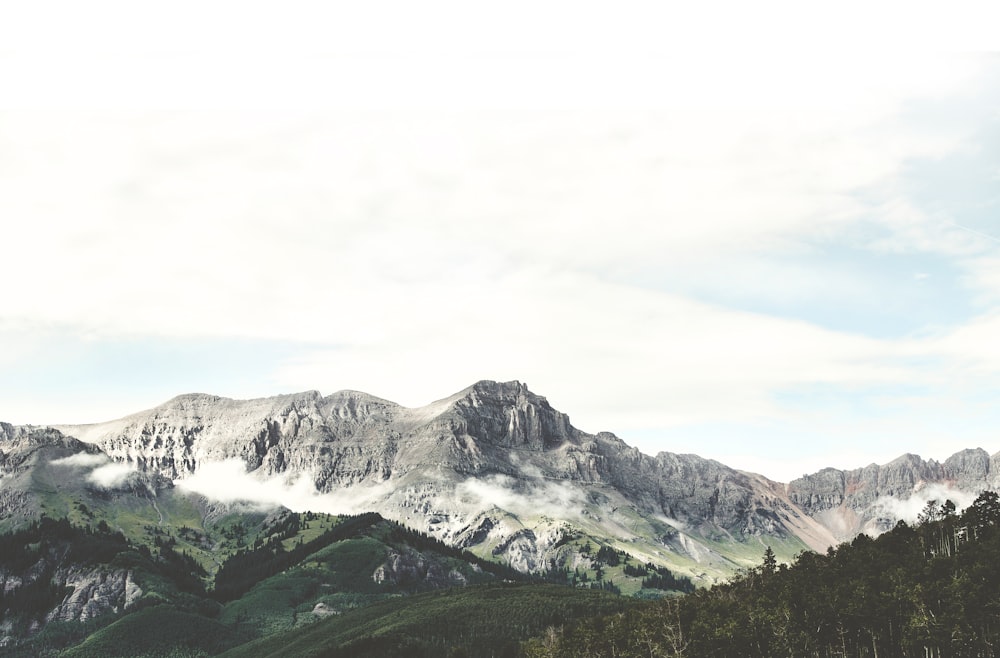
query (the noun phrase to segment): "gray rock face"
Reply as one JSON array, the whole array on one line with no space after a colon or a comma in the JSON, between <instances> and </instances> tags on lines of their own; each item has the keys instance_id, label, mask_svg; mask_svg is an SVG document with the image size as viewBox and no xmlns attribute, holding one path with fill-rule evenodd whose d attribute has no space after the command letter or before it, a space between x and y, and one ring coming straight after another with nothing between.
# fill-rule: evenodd
<instances>
[{"instance_id":1,"label":"gray rock face","mask_svg":"<svg viewBox=\"0 0 1000 658\"><path fill-rule=\"evenodd\" d=\"M861 532L877 533L890 527L899 519L893 515L886 515L886 499L905 500L925 492L927 498L946 496L951 492L953 496L969 495L997 485L996 457L992 458L982 449L968 449L955 454L942 464L932 460L926 461L915 455L906 454L884 465L872 464L863 468L846 471L829 468L793 481L787 485L788 498L809 515L821 519L834 530L838 539L847 539Z\"/></svg>"},{"instance_id":2,"label":"gray rock face","mask_svg":"<svg viewBox=\"0 0 1000 658\"><path fill-rule=\"evenodd\" d=\"M990 457L985 450L978 448L976 449L967 449L953 455L946 460L943 466L945 478L964 484L971 484L978 487L983 483L991 483L995 478L995 471Z\"/></svg>"},{"instance_id":3,"label":"gray rock face","mask_svg":"<svg viewBox=\"0 0 1000 658\"><path fill-rule=\"evenodd\" d=\"M105 568L82 569L76 568L56 573L59 579L74 589L46 618L46 622L59 621L83 621L100 616L109 612L117 612L128 608L141 598L143 591L135 581L131 572L122 570L109 570Z\"/></svg>"},{"instance_id":4,"label":"gray rock face","mask_svg":"<svg viewBox=\"0 0 1000 658\"><path fill-rule=\"evenodd\" d=\"M373 581L380 584L387 583L399 586L419 587L424 586L439 588L466 584L467 580L464 575L453 569L447 569L437 562L428 560L416 550L411 548L406 548L402 552L392 551L387 555L385 562L376 568L372 575Z\"/></svg>"},{"instance_id":5,"label":"gray rock face","mask_svg":"<svg viewBox=\"0 0 1000 658\"><path fill-rule=\"evenodd\" d=\"M67 558L70 549L67 545L52 547L31 564L20 569L14 569L8 561L0 561L0 591L9 593L21 587L38 582L48 582L57 583L68 588L69 592L45 617L45 623L53 621L84 621L111 612L121 611L137 602L143 594L143 589L136 583L131 570L110 567L106 565L90 566L70 562Z\"/></svg>"},{"instance_id":6,"label":"gray rock face","mask_svg":"<svg viewBox=\"0 0 1000 658\"><path fill-rule=\"evenodd\" d=\"M112 457L175 479L195 473L200 463L239 458L249 470L265 475L309 472L318 490L327 491L359 483L403 479L406 475L440 467L459 477L505 476L602 485L615 489L641 508L691 525L709 524L735 533L783 532L767 508L775 500L759 491L751 477L713 461L690 455L663 453L655 457L646 456L608 432L592 436L573 427L567 415L553 409L547 400L518 382L502 383L483 381L454 396L420 409L409 409L359 392L339 392L324 398L314 392L257 400L237 401L202 395L181 396L151 411L101 427L63 429L68 432L91 436Z\"/></svg>"},{"instance_id":7,"label":"gray rock face","mask_svg":"<svg viewBox=\"0 0 1000 658\"><path fill-rule=\"evenodd\" d=\"M68 456L79 453L100 454L101 450L96 446L90 445L72 437L67 436L55 429L45 427L15 426L0 421L0 476L16 476L25 472L43 455L50 459Z\"/></svg>"}]
</instances>

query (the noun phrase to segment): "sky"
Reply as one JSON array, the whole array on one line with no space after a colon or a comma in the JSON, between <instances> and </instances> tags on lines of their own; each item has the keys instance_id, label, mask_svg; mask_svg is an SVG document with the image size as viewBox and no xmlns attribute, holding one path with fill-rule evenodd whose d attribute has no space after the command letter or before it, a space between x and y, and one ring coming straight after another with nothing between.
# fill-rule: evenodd
<instances>
[{"instance_id":1,"label":"sky","mask_svg":"<svg viewBox=\"0 0 1000 658\"><path fill-rule=\"evenodd\" d=\"M0 3L0 420L21 424L80 423L114 419L192 391L246 399L305 390L360 390L413 407L446 397L482 379L523 381L586 432L611 431L645 452L691 452L783 481L826 467L853 468L911 453L942 460L963 447L1000 452L1000 66L984 5L957 3L947 16L911 3L847 3L815 15L797 3L711 4L680 10L670 3L508 3L492 9L470 3L194 3Z\"/></svg>"}]
</instances>

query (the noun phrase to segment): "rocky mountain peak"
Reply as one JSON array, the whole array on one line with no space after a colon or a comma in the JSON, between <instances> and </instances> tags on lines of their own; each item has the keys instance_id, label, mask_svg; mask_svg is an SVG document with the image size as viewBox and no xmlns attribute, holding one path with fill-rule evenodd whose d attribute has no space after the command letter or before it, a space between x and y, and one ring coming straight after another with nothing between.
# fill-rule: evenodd
<instances>
[{"instance_id":1,"label":"rocky mountain peak","mask_svg":"<svg viewBox=\"0 0 1000 658\"><path fill-rule=\"evenodd\" d=\"M945 461L944 466L947 476L951 479L962 481L984 481L988 479L991 473L991 460L989 454L981 448L966 449L954 454Z\"/></svg>"},{"instance_id":2,"label":"rocky mountain peak","mask_svg":"<svg viewBox=\"0 0 1000 658\"><path fill-rule=\"evenodd\" d=\"M575 442L581 432L572 427L569 416L554 409L544 397L532 393L525 384L518 381L498 382L483 380L450 399L453 412L463 420L465 433L478 439L510 448L526 449L540 451L556 448L568 442Z\"/></svg>"}]
</instances>

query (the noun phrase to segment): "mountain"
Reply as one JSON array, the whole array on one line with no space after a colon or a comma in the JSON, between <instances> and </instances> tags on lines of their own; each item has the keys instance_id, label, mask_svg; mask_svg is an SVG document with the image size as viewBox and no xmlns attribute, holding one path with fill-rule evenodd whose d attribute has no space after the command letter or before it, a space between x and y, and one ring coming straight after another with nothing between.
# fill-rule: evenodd
<instances>
[{"instance_id":1,"label":"mountain","mask_svg":"<svg viewBox=\"0 0 1000 658\"><path fill-rule=\"evenodd\" d=\"M793 481L787 485L788 498L798 507L829 529L839 541L846 541L863 532L873 536L888 531L902 518L914 519L919 508L933 498L940 503L949 498L965 507L983 489L996 489L1000 483L1000 453L991 457L983 449L968 449L954 454L943 463L932 460L926 461L914 454L906 454L885 465L872 464L863 468L847 470L828 468Z\"/></svg>"},{"instance_id":2,"label":"mountain","mask_svg":"<svg viewBox=\"0 0 1000 658\"><path fill-rule=\"evenodd\" d=\"M967 496L994 484L997 460L980 450L962 452L942 464L907 455L889 464L848 471L827 469L785 485L693 455L662 452L653 457L642 453L609 432L590 434L574 427L568 417L520 382L482 381L450 397L419 408L408 408L361 392L343 391L324 397L315 391L253 400L235 400L200 394L179 396L158 407L119 420L87 426L60 426L62 432L97 445L115 461L134 466L141 472L184 482L210 465L235 460L258 479L290 485L304 474L325 503L346 511L374 510L449 543L501 560L525 571L580 564L580 548L593 537L643 559L662 564L705 585L758 562L766 544L787 560L803 549L823 550L862 531L882 533L906 514L899 503L927 493L967 492Z\"/></svg>"},{"instance_id":3,"label":"mountain","mask_svg":"<svg viewBox=\"0 0 1000 658\"><path fill-rule=\"evenodd\" d=\"M459 585L536 578L648 598L726 580L737 570L755 574L768 547L784 562L861 534L883 535L901 518L914 519L928 501L949 498L963 508L978 492L1000 484L1000 457L979 449L962 451L941 463L911 455L853 470L826 469L784 484L693 455L642 453L610 433L587 434L521 382L482 382L422 408L409 408L359 392L303 393L247 401L192 393L119 420L84 426L35 427L0 424L0 534L0 655L100 655L120 644L128 655L161 655L174 628L203 629L183 641L193 655L210 654L257 639L279 649L285 640L265 638L332 616L316 638L316 650L326 642L419 643L420 619L444 629L454 600L429 598L385 605L384 614L409 616L408 629L382 638L348 631L355 622L378 626L381 612L347 614L384 598ZM487 589L468 598L487 619L495 616ZM444 632L426 646L439 648L461 639Z\"/></svg>"},{"instance_id":4,"label":"mountain","mask_svg":"<svg viewBox=\"0 0 1000 658\"><path fill-rule=\"evenodd\" d=\"M833 534L790 501L782 484L696 456L665 453L648 457L610 433L589 434L574 427L569 418L521 383L482 381L448 398L414 410L356 391L343 391L324 397L314 392L242 401L197 394L180 396L156 408L108 423L58 427L65 433L97 445L114 460L182 483L212 464L235 459L258 478L291 484L305 473L314 489L344 511L374 510L449 543L503 561L525 571L581 565L581 548L593 538L707 584L758 561L767 543L786 559L806 548L822 550L835 541Z\"/></svg>"}]
</instances>

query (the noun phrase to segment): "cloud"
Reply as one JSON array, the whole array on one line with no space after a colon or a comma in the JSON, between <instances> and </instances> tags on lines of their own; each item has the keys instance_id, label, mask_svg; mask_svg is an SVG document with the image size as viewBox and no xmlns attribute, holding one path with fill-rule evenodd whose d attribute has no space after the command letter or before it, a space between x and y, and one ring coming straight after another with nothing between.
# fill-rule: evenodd
<instances>
[{"instance_id":1,"label":"cloud","mask_svg":"<svg viewBox=\"0 0 1000 658\"><path fill-rule=\"evenodd\" d=\"M540 516L547 516L564 519L581 517L581 513L588 504L585 492L578 487L568 482L557 483L539 480L524 482L502 475L475 478L468 478L457 485L455 491L456 499L479 510L495 507L507 511L525 520Z\"/></svg>"},{"instance_id":2,"label":"cloud","mask_svg":"<svg viewBox=\"0 0 1000 658\"><path fill-rule=\"evenodd\" d=\"M248 471L239 459L201 464L197 473L174 482L178 490L201 495L213 500L226 503L247 502L265 508L283 506L295 511L309 511L339 514L356 514L386 507L386 501L404 515L407 509L416 508L463 510L468 514L474 514L495 506L524 518L546 515L556 518L578 515L588 503L585 492L572 484L535 480L527 483L502 475L466 479L456 484L443 479L440 491L445 500L439 500L438 489L431 494L423 485L414 489L399 481L359 483L335 488L329 492L317 492L309 474L298 473L291 479L282 476L264 477Z\"/></svg>"},{"instance_id":3,"label":"cloud","mask_svg":"<svg viewBox=\"0 0 1000 658\"><path fill-rule=\"evenodd\" d=\"M385 330L402 334L378 343L315 351L288 361L276 377L286 385L327 381L331 374L353 382L352 386L414 406L428 403L412 392L458 390L480 378L523 380L540 392L559 390L558 408L590 416L584 428L620 430L653 424L668 426L710 418L727 419L772 415L777 411L769 392L784 387L816 382L859 385L899 381L910 376L906 368L893 360L893 349L882 342L820 329L805 323L727 310L675 295L608 284L592 277L563 275L549 279L537 276L495 291L488 304L442 307L437 318L449 318L456 331L440 334L421 329L419 317ZM512 321L504 321L497 309L512 309ZM573 379L559 375L573 371Z\"/></svg>"},{"instance_id":4,"label":"cloud","mask_svg":"<svg viewBox=\"0 0 1000 658\"><path fill-rule=\"evenodd\" d=\"M909 498L903 499L887 496L880 497L873 505L873 510L880 510L879 514L898 520L903 520L910 524L916 523L920 514L925 508L928 502L934 499L939 505L950 499L955 504L957 511L961 512L975 500L978 494L953 488L945 485L931 484L915 491Z\"/></svg>"},{"instance_id":5,"label":"cloud","mask_svg":"<svg viewBox=\"0 0 1000 658\"><path fill-rule=\"evenodd\" d=\"M991 73L981 59L903 55L888 59L867 54L799 57L713 53L694 65L677 50L649 56L623 36L610 34L606 52L591 53L591 39L579 39L538 58L496 61L510 42L488 44L436 24L429 27L482 57L458 58L421 50L434 40L407 25L383 26L388 57L372 58L374 44L352 32L342 41L321 29L298 41L250 12L233 19L263 28L307 67L271 62L243 81L275 98L294 99L318 89L297 111L247 111L257 103L227 102L218 79L232 80L235 96L246 100L239 76L219 76L256 30L224 30L236 43L216 43L210 16L189 26L174 13L163 20L195 31L190 42L151 43L70 11L96 31L51 27L83 51L80 34L106 34L107 52L144 53L146 58L111 56L98 67L84 57L34 58L38 44L14 33L5 44L38 60L41 72L11 66L14 83L69 75L80 106L164 108L154 87L167 78L191 81L170 103L227 109L189 112L9 112L0 128L0 198L7 218L5 272L31 271L33 276L0 292L4 328L0 362L35 363L17 339L49 327L108 343L133 336L175 341L249 339L297 344L298 353L275 368L273 380L280 389L359 389L418 406L482 378L526 380L587 429L667 428L716 421L748 422L789 417L779 394L817 384L853 390L916 382L937 384L975 370L991 378L1000 363L985 337L993 326L989 300L980 319L943 317L944 328L889 341L824 328L794 305L806 299L831 305L855 298L890 308L898 290L878 285L849 260L831 285L821 263L830 244L868 254L928 254L969 266L969 287L995 288L983 240L920 205L902 185L916 162L946 158L974 144L966 120L928 122L913 112L922 103L961 108ZM601 17L548 15L605 29ZM754 301L785 303L781 316ZM195 75L164 76L174 65ZM319 66L325 85L310 84ZM275 88L260 79L284 78Z\"/></svg>"},{"instance_id":6,"label":"cloud","mask_svg":"<svg viewBox=\"0 0 1000 658\"><path fill-rule=\"evenodd\" d=\"M136 474L135 468L127 464L115 463L111 463L94 469L88 476L88 480L100 487L106 489L116 489L128 483L132 476Z\"/></svg>"},{"instance_id":7,"label":"cloud","mask_svg":"<svg viewBox=\"0 0 1000 658\"><path fill-rule=\"evenodd\" d=\"M108 456L101 454L93 454L84 452L80 452L69 456L50 461L52 465L74 467L92 468L109 462Z\"/></svg>"},{"instance_id":8,"label":"cloud","mask_svg":"<svg viewBox=\"0 0 1000 658\"><path fill-rule=\"evenodd\" d=\"M265 507L282 505L294 509L298 507L300 502L315 497L315 490L310 483L308 474L300 474L294 483L288 483L282 478L261 479L247 472L243 463L237 459L215 462L201 464L197 473L175 482L176 487L180 490L200 494L219 502L251 502Z\"/></svg>"},{"instance_id":9,"label":"cloud","mask_svg":"<svg viewBox=\"0 0 1000 658\"><path fill-rule=\"evenodd\" d=\"M90 470L86 477L87 481L103 489L117 489L128 483L137 472L133 465L113 462L105 454L94 454L81 452L65 457L54 460L50 463L57 466L81 468Z\"/></svg>"}]
</instances>

